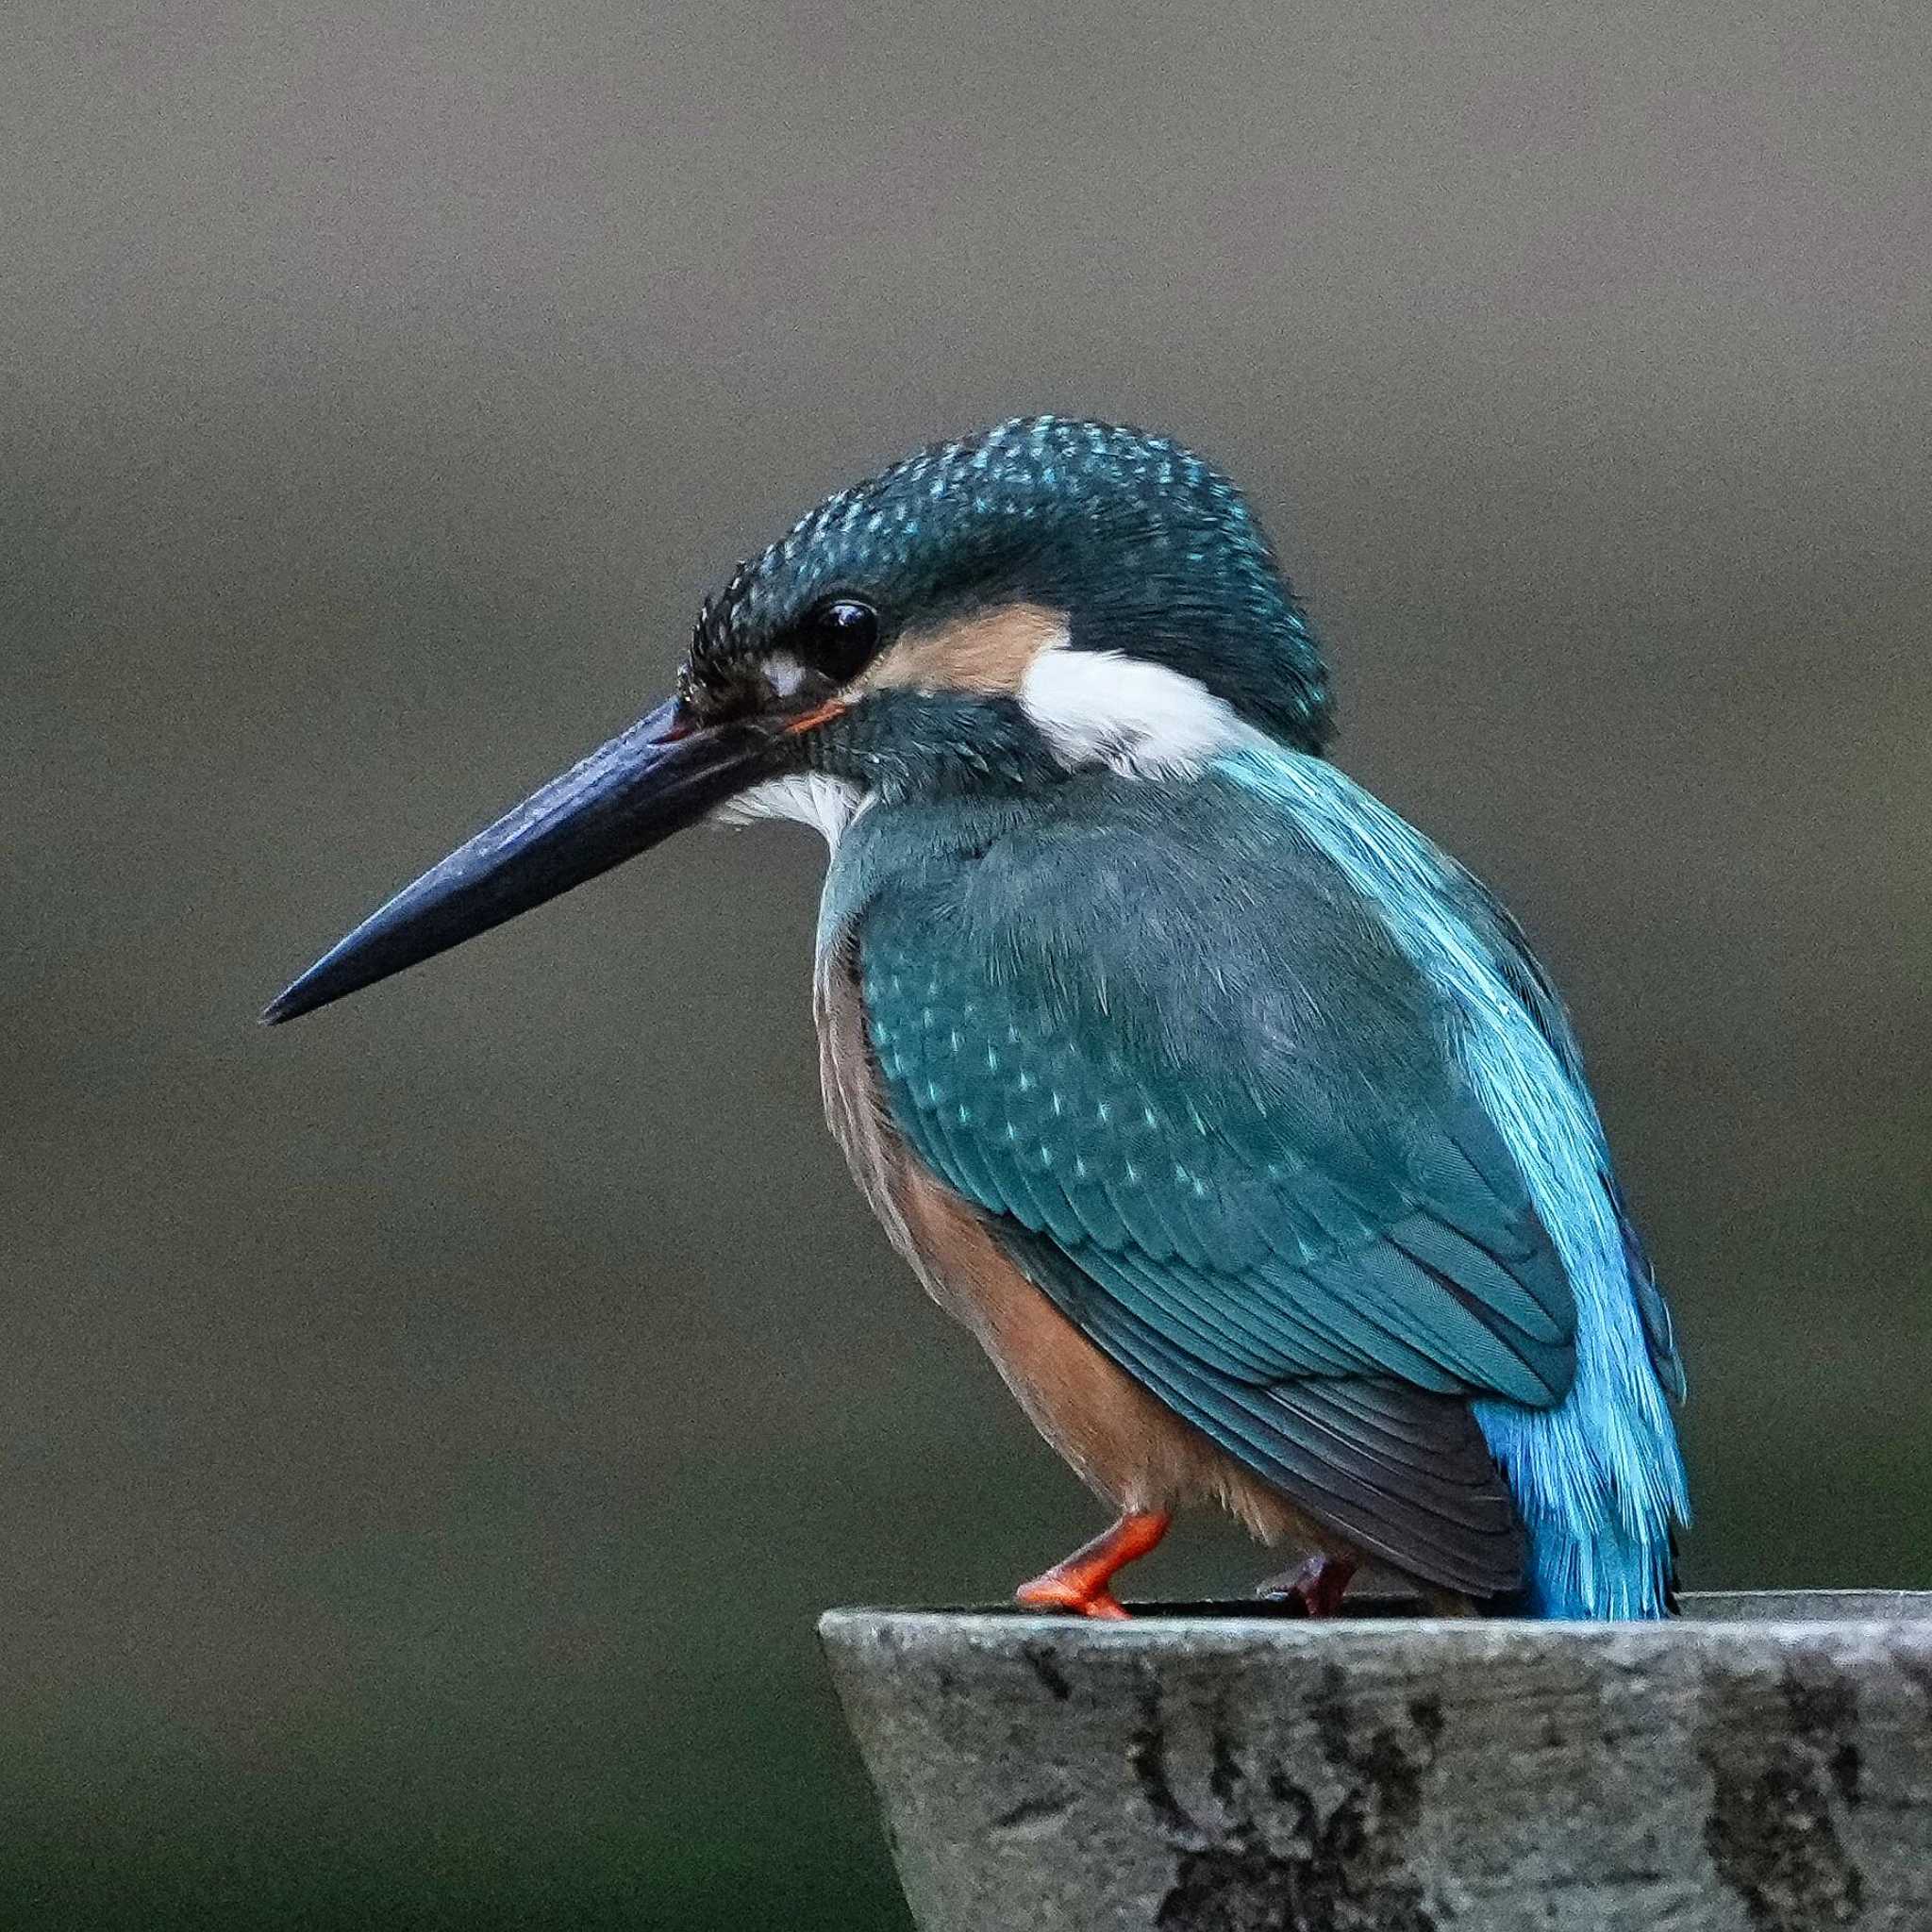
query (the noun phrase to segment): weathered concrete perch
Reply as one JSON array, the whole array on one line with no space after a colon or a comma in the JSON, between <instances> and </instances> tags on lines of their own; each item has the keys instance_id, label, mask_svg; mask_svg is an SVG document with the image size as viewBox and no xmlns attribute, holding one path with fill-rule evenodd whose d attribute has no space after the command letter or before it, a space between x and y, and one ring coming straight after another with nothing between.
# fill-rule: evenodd
<instances>
[{"instance_id":1,"label":"weathered concrete perch","mask_svg":"<svg viewBox=\"0 0 1932 1932\"><path fill-rule=\"evenodd\" d=\"M1692 1596L1674 1624L1591 1625L1364 1618L1313 1624L1250 1615L1150 1615L1117 1625L1006 1612L831 1611L821 1626L841 1698L881 1799L899 1870L921 1932L1098 1932L1144 1927L1215 1932L1932 1932L1932 1591Z\"/></svg>"}]
</instances>

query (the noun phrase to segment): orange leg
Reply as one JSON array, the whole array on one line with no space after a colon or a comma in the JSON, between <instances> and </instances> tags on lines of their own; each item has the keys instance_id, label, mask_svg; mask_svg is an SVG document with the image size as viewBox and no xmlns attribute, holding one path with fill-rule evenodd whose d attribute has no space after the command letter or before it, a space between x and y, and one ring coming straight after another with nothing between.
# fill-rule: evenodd
<instances>
[{"instance_id":1,"label":"orange leg","mask_svg":"<svg viewBox=\"0 0 1932 1932\"><path fill-rule=\"evenodd\" d=\"M1015 1601L1029 1607L1063 1609L1091 1618L1123 1620L1128 1615L1108 1587L1119 1569L1154 1550L1167 1531L1172 1516L1166 1511L1128 1511L1103 1533L1039 1576L1018 1587Z\"/></svg>"}]
</instances>

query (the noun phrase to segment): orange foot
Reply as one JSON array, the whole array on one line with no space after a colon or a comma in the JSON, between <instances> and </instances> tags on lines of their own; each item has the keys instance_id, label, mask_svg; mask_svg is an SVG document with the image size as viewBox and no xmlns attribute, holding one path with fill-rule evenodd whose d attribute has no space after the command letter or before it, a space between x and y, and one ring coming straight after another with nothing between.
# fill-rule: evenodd
<instances>
[{"instance_id":1,"label":"orange foot","mask_svg":"<svg viewBox=\"0 0 1932 1932\"><path fill-rule=\"evenodd\" d=\"M1028 1607L1059 1609L1099 1620L1125 1620L1129 1615L1108 1587L1119 1569L1155 1549L1172 1522L1169 1511L1128 1511L1102 1534L1039 1576L1021 1585L1014 1593L1017 1602Z\"/></svg>"}]
</instances>

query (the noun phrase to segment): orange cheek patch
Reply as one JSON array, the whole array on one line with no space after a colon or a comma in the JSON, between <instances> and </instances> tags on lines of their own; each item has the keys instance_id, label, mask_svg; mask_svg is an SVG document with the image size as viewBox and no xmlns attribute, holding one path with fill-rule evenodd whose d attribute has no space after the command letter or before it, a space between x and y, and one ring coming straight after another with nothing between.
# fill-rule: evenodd
<instances>
[{"instance_id":1,"label":"orange cheek patch","mask_svg":"<svg viewBox=\"0 0 1932 1932\"><path fill-rule=\"evenodd\" d=\"M1014 693L1041 652L1065 643L1068 632L1065 614L1037 604L1019 602L949 623L935 629L903 635L868 671L857 686L859 691L891 689Z\"/></svg>"}]
</instances>

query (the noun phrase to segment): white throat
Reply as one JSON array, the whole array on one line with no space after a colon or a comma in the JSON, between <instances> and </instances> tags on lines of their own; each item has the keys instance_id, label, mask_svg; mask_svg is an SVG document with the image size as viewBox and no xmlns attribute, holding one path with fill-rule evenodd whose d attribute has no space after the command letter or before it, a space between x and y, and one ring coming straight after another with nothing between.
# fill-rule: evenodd
<instances>
[{"instance_id":1,"label":"white throat","mask_svg":"<svg viewBox=\"0 0 1932 1932\"><path fill-rule=\"evenodd\" d=\"M709 816L715 823L737 825L766 820L786 820L806 824L819 832L834 853L845 829L872 800L858 786L845 779L816 773L800 773L763 780L718 807Z\"/></svg>"}]
</instances>

